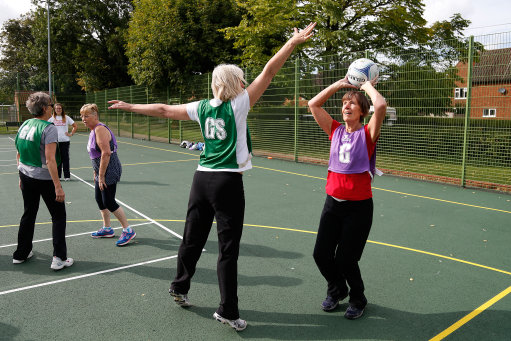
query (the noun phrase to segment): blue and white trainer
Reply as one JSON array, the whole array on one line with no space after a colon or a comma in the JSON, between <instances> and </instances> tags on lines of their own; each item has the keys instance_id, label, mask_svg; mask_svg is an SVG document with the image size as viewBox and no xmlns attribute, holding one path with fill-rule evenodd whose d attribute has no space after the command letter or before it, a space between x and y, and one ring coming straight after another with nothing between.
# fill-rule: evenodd
<instances>
[{"instance_id":1,"label":"blue and white trainer","mask_svg":"<svg viewBox=\"0 0 511 341\"><path fill-rule=\"evenodd\" d=\"M130 232L123 231L119 239L116 243L117 246L123 246L127 244L133 239L135 238L136 234L134 230L130 230L132 231Z\"/></svg>"},{"instance_id":2,"label":"blue and white trainer","mask_svg":"<svg viewBox=\"0 0 511 341\"><path fill-rule=\"evenodd\" d=\"M111 238L115 236L115 231L111 228L106 228L102 227L102 228L95 232L91 233L91 237L94 238Z\"/></svg>"}]
</instances>

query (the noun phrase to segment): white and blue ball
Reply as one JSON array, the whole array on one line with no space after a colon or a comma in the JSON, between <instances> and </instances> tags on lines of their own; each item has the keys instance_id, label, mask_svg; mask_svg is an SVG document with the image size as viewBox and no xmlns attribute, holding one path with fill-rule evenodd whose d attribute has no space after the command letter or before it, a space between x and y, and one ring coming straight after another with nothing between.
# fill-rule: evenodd
<instances>
[{"instance_id":1,"label":"white and blue ball","mask_svg":"<svg viewBox=\"0 0 511 341\"><path fill-rule=\"evenodd\" d=\"M360 58L351 63L351 65L349 66L347 74L348 80L352 85L359 87L364 83L369 80L373 80L379 76L379 69L378 65L371 60L366 58Z\"/></svg>"}]
</instances>

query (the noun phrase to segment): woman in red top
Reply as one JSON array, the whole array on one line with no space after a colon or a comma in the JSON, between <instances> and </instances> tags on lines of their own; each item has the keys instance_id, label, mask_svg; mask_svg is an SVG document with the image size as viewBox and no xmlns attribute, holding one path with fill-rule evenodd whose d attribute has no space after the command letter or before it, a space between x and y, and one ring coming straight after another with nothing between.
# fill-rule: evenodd
<instances>
[{"instance_id":1,"label":"woman in red top","mask_svg":"<svg viewBox=\"0 0 511 341\"><path fill-rule=\"evenodd\" d=\"M338 306L339 301L349 296L349 306L344 316L349 319L356 319L363 315L367 300L364 294L364 286L358 263L360 259L372 225L373 205L371 187L371 179L375 170L375 147L386 111L386 101L374 87L376 80L366 82L359 87L370 97L374 107L374 113L367 125L363 125L363 120L369 113L370 104L364 94L358 91L348 91L342 98L342 112L344 125L334 120L322 106L336 92L344 88L358 89L345 78L332 84L309 101L309 106L316 121L330 138L331 147L326 189L327 196L321 217L313 256L319 269L327 282L327 297L322 304L323 311L332 311Z\"/></svg>"}]
</instances>

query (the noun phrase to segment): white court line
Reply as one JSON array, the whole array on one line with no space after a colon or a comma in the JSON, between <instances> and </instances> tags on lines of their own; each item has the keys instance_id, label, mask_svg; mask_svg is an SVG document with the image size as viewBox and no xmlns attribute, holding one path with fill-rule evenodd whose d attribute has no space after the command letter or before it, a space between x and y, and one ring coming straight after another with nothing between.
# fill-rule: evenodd
<instances>
[{"instance_id":1,"label":"white court line","mask_svg":"<svg viewBox=\"0 0 511 341\"><path fill-rule=\"evenodd\" d=\"M88 232L79 233L75 234L67 235L64 237L67 238L85 235L89 235L93 232L97 232L95 231L90 231ZM33 242L33 243L37 243L47 241L51 241L54 239L50 238L45 238L47 239L42 239L34 241ZM16 246L19 244L15 243L14 244L10 244L0 245L0 248L4 248L9 247ZM129 225L133 227L138 226L152 224L152 222L145 222L147 223L143 223L131 225ZM122 225L121 227L113 228L114 230L118 229L122 229Z\"/></svg>"},{"instance_id":2,"label":"white court line","mask_svg":"<svg viewBox=\"0 0 511 341\"><path fill-rule=\"evenodd\" d=\"M142 213L136 210L128 205L117 199L116 200L117 202L133 212L141 216L150 221L154 224L160 227L166 231L172 234L180 239L183 239L183 237L175 232L169 229L163 225L159 223L153 219ZM80 181L84 183L93 188L96 188L91 184L72 173L71 174L72 176L76 178Z\"/></svg>"},{"instance_id":3,"label":"white court line","mask_svg":"<svg viewBox=\"0 0 511 341\"><path fill-rule=\"evenodd\" d=\"M17 164L9 164L7 165L0 165L0 167L17 166Z\"/></svg>"},{"instance_id":4,"label":"white court line","mask_svg":"<svg viewBox=\"0 0 511 341\"><path fill-rule=\"evenodd\" d=\"M27 290L46 286L75 280L89 277L107 273L118 271L135 267L154 263L178 257L174 255L170 256L153 260L143 262L114 268L86 274L52 281L38 284L19 288L4 291L0 292L0 296L8 294Z\"/></svg>"}]
</instances>

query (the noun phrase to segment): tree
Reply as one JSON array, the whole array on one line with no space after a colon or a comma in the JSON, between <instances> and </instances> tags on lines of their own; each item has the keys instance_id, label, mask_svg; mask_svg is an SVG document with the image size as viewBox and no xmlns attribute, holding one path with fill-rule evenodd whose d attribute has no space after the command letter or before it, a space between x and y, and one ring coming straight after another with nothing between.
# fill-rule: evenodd
<instances>
[{"instance_id":1,"label":"tree","mask_svg":"<svg viewBox=\"0 0 511 341\"><path fill-rule=\"evenodd\" d=\"M35 69L31 62L30 58L29 47L34 45L34 37L32 33L32 28L34 24L33 15L22 15L19 19L11 19L4 23L2 32L0 34L1 47L0 72L0 93L2 103L12 101L13 94L19 82L20 88L30 88L35 85L30 77L33 73Z\"/></svg>"},{"instance_id":2,"label":"tree","mask_svg":"<svg viewBox=\"0 0 511 341\"><path fill-rule=\"evenodd\" d=\"M132 8L131 0L98 0L88 1L86 7L80 0L55 0L50 3L50 25L52 69L55 76L56 90L61 92L86 90L91 91L133 84L127 72L127 59L125 55L125 36ZM2 80L11 79L17 74L23 74L22 80L24 87L41 89L41 83L48 84L47 63L47 10L44 3L19 19L8 21L4 26L0 36L2 44L2 56L0 60L3 75Z\"/></svg>"},{"instance_id":3,"label":"tree","mask_svg":"<svg viewBox=\"0 0 511 341\"><path fill-rule=\"evenodd\" d=\"M436 46L447 38L460 39L462 30L468 26L469 22L456 15L451 20L437 23L428 28L423 17L424 7L422 0L361 0L357 1L339 0L235 0L245 11L240 25L225 29L226 37L235 40L235 46L243 51L241 58L243 65L261 64L267 61L278 47L285 42L291 33L290 28L294 26L302 27L311 21L317 21L316 33L308 47L308 57L312 58L326 55L341 54L348 55L352 52L384 49L390 47L413 48L419 45L431 44Z\"/></svg>"},{"instance_id":4,"label":"tree","mask_svg":"<svg viewBox=\"0 0 511 341\"><path fill-rule=\"evenodd\" d=\"M204 73L210 71L219 63L232 63L238 53L233 46L232 42L225 38L219 30L226 27L238 25L241 18L240 12L233 0L136 0L134 4L135 8L128 32L127 55L129 59L129 66L128 71L137 84L142 84L152 87L164 87L170 84L176 84L187 80L191 75Z\"/></svg>"}]
</instances>

